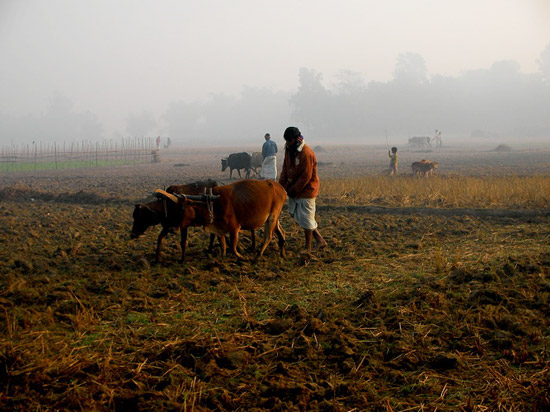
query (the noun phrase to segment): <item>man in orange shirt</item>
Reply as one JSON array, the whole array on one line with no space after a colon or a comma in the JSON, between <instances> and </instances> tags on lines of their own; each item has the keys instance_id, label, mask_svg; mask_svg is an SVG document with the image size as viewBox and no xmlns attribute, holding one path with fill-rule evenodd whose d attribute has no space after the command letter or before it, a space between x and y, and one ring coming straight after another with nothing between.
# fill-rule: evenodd
<instances>
[{"instance_id":1,"label":"man in orange shirt","mask_svg":"<svg viewBox=\"0 0 550 412\"><path fill-rule=\"evenodd\" d=\"M318 226L315 220L315 200L318 195L320 185L319 178L317 174L317 163L315 154L311 148L305 144L303 137L297 127L288 127L284 133L284 138L286 142L285 149L285 156L279 182L285 189L289 198L289 213L304 230L306 251L311 252L312 246L312 237L316 240L318 249L326 247L327 243L317 229Z\"/></svg>"}]
</instances>

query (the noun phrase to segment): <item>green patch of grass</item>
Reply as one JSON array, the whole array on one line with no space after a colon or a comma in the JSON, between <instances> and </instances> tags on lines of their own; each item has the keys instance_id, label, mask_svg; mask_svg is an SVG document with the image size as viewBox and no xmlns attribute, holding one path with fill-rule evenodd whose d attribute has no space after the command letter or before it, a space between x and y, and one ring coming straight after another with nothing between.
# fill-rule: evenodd
<instances>
[{"instance_id":1,"label":"green patch of grass","mask_svg":"<svg viewBox=\"0 0 550 412\"><path fill-rule=\"evenodd\" d=\"M95 345L98 341L104 338L104 334L100 333L90 333L92 334L87 334L81 342L82 345L89 346Z\"/></svg>"},{"instance_id":2,"label":"green patch of grass","mask_svg":"<svg viewBox=\"0 0 550 412\"><path fill-rule=\"evenodd\" d=\"M30 162L4 163L0 164L0 172L4 172L8 173L13 172L41 171L50 170L75 169L80 169L102 167L109 167L125 165L130 165L150 162L150 159L142 159L138 160L128 159L116 160L90 159L92 160L64 161L36 162L38 163Z\"/></svg>"},{"instance_id":3,"label":"green patch of grass","mask_svg":"<svg viewBox=\"0 0 550 412\"><path fill-rule=\"evenodd\" d=\"M134 324L149 325L151 322L150 316L148 314L139 312L131 312L126 315L125 320L127 323Z\"/></svg>"}]
</instances>

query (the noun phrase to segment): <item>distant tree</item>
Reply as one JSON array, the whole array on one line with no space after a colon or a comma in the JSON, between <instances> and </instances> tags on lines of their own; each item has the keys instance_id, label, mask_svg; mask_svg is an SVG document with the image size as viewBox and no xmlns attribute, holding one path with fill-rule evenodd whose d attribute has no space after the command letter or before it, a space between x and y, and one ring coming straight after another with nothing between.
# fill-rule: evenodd
<instances>
[{"instance_id":1,"label":"distant tree","mask_svg":"<svg viewBox=\"0 0 550 412\"><path fill-rule=\"evenodd\" d=\"M363 135L370 119L370 110L367 99L367 87L360 73L347 70L341 70L337 76L337 82L334 86L334 93L329 97L330 103L330 110L327 114L330 118L330 122L329 129L332 134L336 134L342 137L356 138Z\"/></svg>"},{"instance_id":2,"label":"distant tree","mask_svg":"<svg viewBox=\"0 0 550 412\"><path fill-rule=\"evenodd\" d=\"M128 133L132 136L136 137L145 136L150 132L157 126L157 122L155 118L151 112L143 110L140 114L133 113L128 116L126 120L126 129Z\"/></svg>"},{"instance_id":3,"label":"distant tree","mask_svg":"<svg viewBox=\"0 0 550 412\"><path fill-rule=\"evenodd\" d=\"M61 94L56 94L49 99L48 104L44 112L40 115L28 114L21 117L14 117L0 114L0 140L13 142L15 144L29 143L33 141L56 142L60 143L65 141L84 140L103 140L103 126L98 117L91 111L75 112L72 100Z\"/></svg>"},{"instance_id":4,"label":"distant tree","mask_svg":"<svg viewBox=\"0 0 550 412\"><path fill-rule=\"evenodd\" d=\"M314 70L310 70L302 67L299 71L299 87L297 93L291 96L290 103L294 108L292 115L293 120L306 125L310 131L321 132L326 127L328 114L330 92L322 85L322 74Z\"/></svg>"},{"instance_id":5,"label":"distant tree","mask_svg":"<svg viewBox=\"0 0 550 412\"><path fill-rule=\"evenodd\" d=\"M259 88L244 86L239 96L232 96L225 94L211 94L206 101L189 103L181 101L170 103L162 119L166 124L169 135L186 144L195 145L208 144L263 144L263 137L266 132L277 133L277 129L288 123L290 119L289 92L274 92L266 88Z\"/></svg>"},{"instance_id":6,"label":"distant tree","mask_svg":"<svg viewBox=\"0 0 550 412\"><path fill-rule=\"evenodd\" d=\"M549 84L550 84L550 42L541 53L539 58L537 61L538 64L542 75L544 80Z\"/></svg>"},{"instance_id":7,"label":"distant tree","mask_svg":"<svg viewBox=\"0 0 550 412\"><path fill-rule=\"evenodd\" d=\"M366 86L362 77L361 73L356 72L349 70L341 70L337 77L338 81L335 87L337 92L344 95L351 95L364 93L366 90Z\"/></svg>"},{"instance_id":8,"label":"distant tree","mask_svg":"<svg viewBox=\"0 0 550 412\"><path fill-rule=\"evenodd\" d=\"M427 70L424 58L420 54L408 52L399 55L396 64L393 74L395 82L406 83L412 85L421 85L427 83Z\"/></svg>"}]
</instances>

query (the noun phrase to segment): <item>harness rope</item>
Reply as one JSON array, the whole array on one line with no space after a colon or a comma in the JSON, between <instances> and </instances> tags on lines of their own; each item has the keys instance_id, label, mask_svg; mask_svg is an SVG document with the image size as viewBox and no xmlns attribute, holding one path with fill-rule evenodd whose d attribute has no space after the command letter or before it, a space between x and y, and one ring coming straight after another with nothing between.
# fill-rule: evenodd
<instances>
[{"instance_id":1,"label":"harness rope","mask_svg":"<svg viewBox=\"0 0 550 412\"><path fill-rule=\"evenodd\" d=\"M211 194L209 195L205 195L207 199L207 206L209 213L209 222L211 225L214 221L214 216L213 207L212 196Z\"/></svg>"},{"instance_id":2,"label":"harness rope","mask_svg":"<svg viewBox=\"0 0 550 412\"><path fill-rule=\"evenodd\" d=\"M206 187L205 192L202 196L201 201L206 203L209 216L209 220L208 224L213 224L214 220L213 201L219 197L212 194L212 190L210 187L210 193L206 194ZM155 194L159 200L162 200L162 202L164 213L164 219L168 219L168 213L167 198L157 193ZM174 194L177 198L185 197L185 195ZM156 214L160 214L160 213L152 209L147 208Z\"/></svg>"}]
</instances>

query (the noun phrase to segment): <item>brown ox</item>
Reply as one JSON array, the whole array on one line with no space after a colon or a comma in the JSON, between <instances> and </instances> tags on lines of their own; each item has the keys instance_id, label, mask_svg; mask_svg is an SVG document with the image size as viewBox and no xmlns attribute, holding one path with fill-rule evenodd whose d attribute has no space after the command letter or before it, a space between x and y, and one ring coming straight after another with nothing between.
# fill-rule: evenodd
<instances>
[{"instance_id":1,"label":"brown ox","mask_svg":"<svg viewBox=\"0 0 550 412\"><path fill-rule=\"evenodd\" d=\"M205 193L205 189L209 189L218 186L217 182L211 179L208 179L204 181L199 181L192 183L181 185L175 185L169 186L166 190L167 193L174 194L200 195ZM255 234L254 230L250 230L251 250L254 251L255 249ZM213 246L216 235L212 233L210 236L210 241L209 243L208 252L213 252Z\"/></svg>"},{"instance_id":2,"label":"brown ox","mask_svg":"<svg viewBox=\"0 0 550 412\"><path fill-rule=\"evenodd\" d=\"M439 167L439 163L426 160L423 160L419 162L413 162L411 166L413 175L420 176L429 177L427 176L433 175L434 170Z\"/></svg>"},{"instance_id":3,"label":"brown ox","mask_svg":"<svg viewBox=\"0 0 550 412\"><path fill-rule=\"evenodd\" d=\"M220 196L214 201L211 210L204 202L195 202L188 199L183 199L182 207L183 215L180 225L181 229L198 224L204 226L205 231L219 235L222 246L222 255L225 255L225 234L229 233L232 252L239 258L243 258L237 249L240 230L252 230L264 226L264 241L259 253L261 257L275 234L277 235L281 257L285 257L284 242L284 234L279 222L279 218L286 198L286 192L280 184L272 180L242 180L229 185L214 187L212 191L214 196ZM184 245L181 252L184 257Z\"/></svg>"}]
</instances>

